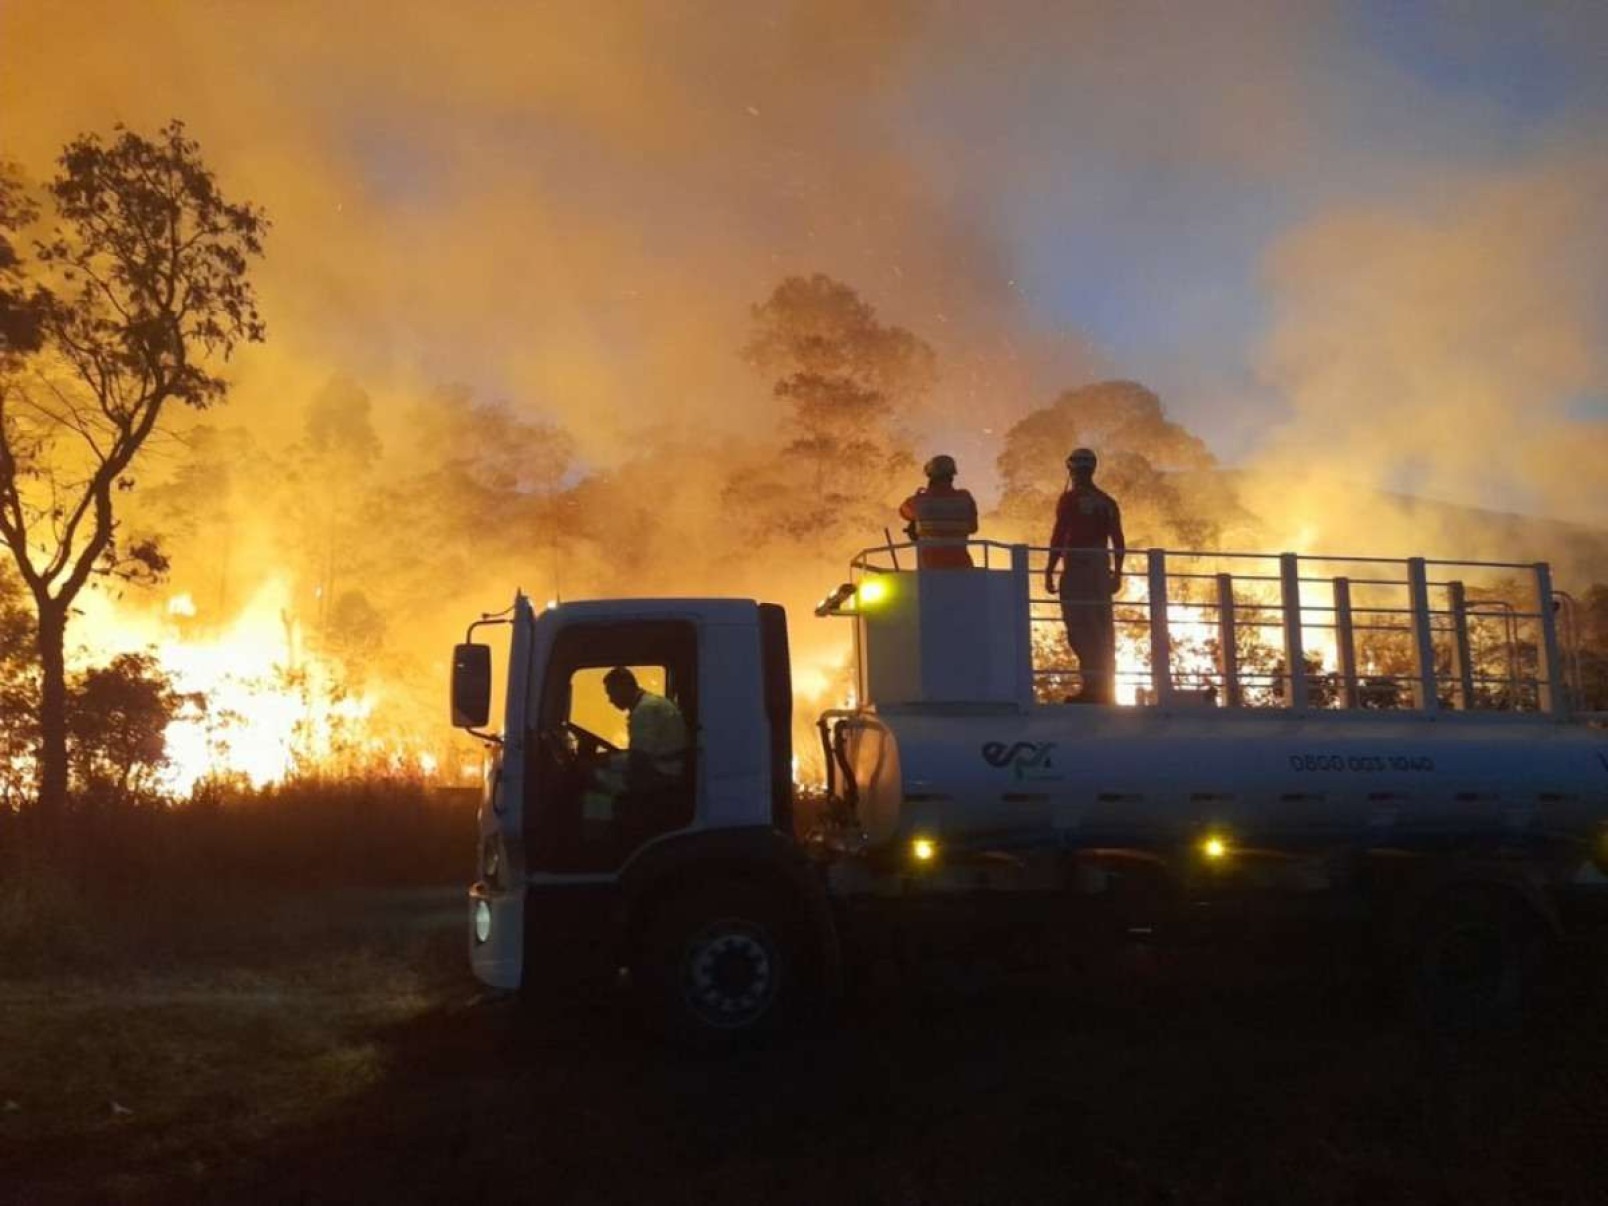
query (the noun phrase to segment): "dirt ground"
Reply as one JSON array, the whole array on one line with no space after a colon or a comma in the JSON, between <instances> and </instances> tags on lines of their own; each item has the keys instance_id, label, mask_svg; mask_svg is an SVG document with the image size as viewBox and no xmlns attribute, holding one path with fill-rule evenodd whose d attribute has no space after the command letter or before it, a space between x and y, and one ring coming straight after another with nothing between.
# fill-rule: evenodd
<instances>
[{"instance_id":1,"label":"dirt ground","mask_svg":"<svg viewBox=\"0 0 1608 1206\"><path fill-rule=\"evenodd\" d=\"M1414 1033L1361 976L1290 960L1156 956L1140 949L1117 951L1097 975L1053 982L948 964L872 978L829 1023L769 1047L719 1059L663 1050L639 1033L620 994L603 994L533 1018L509 999L481 994L467 974L456 894L423 892L301 905L295 922L269 911L238 923L234 938L262 937L249 958L228 937L108 980L0 977L0 1200L18 1202L423 1203L444 1202L1148 1202L1409 1203L1601 1202L1608 1137L1608 1047L1599 995L1555 1004L1521 1031L1454 1043Z\"/></svg>"}]
</instances>

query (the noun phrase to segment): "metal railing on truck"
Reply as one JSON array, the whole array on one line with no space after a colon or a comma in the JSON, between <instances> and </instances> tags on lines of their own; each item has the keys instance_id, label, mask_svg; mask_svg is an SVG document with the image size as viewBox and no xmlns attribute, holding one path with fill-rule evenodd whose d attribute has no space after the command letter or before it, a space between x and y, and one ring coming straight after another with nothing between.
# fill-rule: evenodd
<instances>
[{"instance_id":1,"label":"metal railing on truck","mask_svg":"<svg viewBox=\"0 0 1608 1206\"><path fill-rule=\"evenodd\" d=\"M1548 564L1322 555L1183 551L1152 548L1127 551L1112 609L1116 634L1118 702L1143 706L1277 707L1294 712L1334 709L1565 716L1581 709L1577 622L1572 599L1554 590ZM1064 633L1064 608L1105 606L1106 599L1054 597L1041 592L1049 548L976 540L966 542L974 570L934 569L923 573L1014 572L1024 576L1031 635L1034 693L1039 702L1058 702L1081 680ZM856 590L866 575L914 570L916 545L891 543L864 550L851 561L851 584ZM1560 645L1559 616L1569 645ZM1065 550L1098 556L1101 550Z\"/></svg>"}]
</instances>

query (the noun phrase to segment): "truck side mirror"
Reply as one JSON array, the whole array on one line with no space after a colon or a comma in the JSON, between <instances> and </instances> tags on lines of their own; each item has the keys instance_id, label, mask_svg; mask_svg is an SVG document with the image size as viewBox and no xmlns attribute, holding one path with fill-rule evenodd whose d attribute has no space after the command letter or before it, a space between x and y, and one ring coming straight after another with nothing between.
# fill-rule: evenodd
<instances>
[{"instance_id":1,"label":"truck side mirror","mask_svg":"<svg viewBox=\"0 0 1608 1206\"><path fill-rule=\"evenodd\" d=\"M458 644L454 648L451 688L452 723L454 727L472 729L484 726L489 719L492 675L491 668L491 651L489 646L476 644Z\"/></svg>"}]
</instances>

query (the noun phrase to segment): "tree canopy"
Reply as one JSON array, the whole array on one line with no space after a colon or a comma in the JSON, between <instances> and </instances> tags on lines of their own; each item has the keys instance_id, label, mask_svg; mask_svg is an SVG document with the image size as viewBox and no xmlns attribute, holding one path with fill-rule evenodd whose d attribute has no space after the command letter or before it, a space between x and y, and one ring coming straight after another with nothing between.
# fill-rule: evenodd
<instances>
[{"instance_id":1,"label":"tree canopy","mask_svg":"<svg viewBox=\"0 0 1608 1206\"><path fill-rule=\"evenodd\" d=\"M915 465L897 418L901 412L931 389L936 380L936 359L930 346L906 329L880 323L875 310L849 286L822 274L784 279L766 301L752 308L752 329L741 354L787 405L786 439L774 455L734 473L728 492L735 510L745 516L752 540L781 537L794 542L828 540L852 531L861 537L887 523L900 478Z\"/></svg>"},{"instance_id":2,"label":"tree canopy","mask_svg":"<svg viewBox=\"0 0 1608 1206\"><path fill-rule=\"evenodd\" d=\"M1212 515L1186 500L1170 474L1212 468L1215 462L1202 440L1166 416L1161 400L1153 391L1133 381L1103 381L1063 392L1047 405L1028 414L1007 432L997 463L1002 489L997 518L1006 524L1010 537L1040 544L1047 540L1059 494L1067 480L1065 458L1077 446L1091 447L1100 458L1097 484L1115 496L1123 507L1129 539L1134 544L1171 542L1201 548L1213 537Z\"/></svg>"},{"instance_id":3,"label":"tree canopy","mask_svg":"<svg viewBox=\"0 0 1608 1206\"><path fill-rule=\"evenodd\" d=\"M6 355L0 359L0 537L34 606L40 670L40 810L56 814L65 803L67 784L67 687L64 657L65 631L72 603L95 573L152 578L167 567L153 542L120 543L117 498L136 486L136 460L172 405L202 410L224 399L228 387L220 368L238 345L265 337L248 268L261 253L268 220L253 205L227 200L182 123L174 120L150 138L119 126L110 142L88 133L68 143L45 190L52 213L43 216L28 204L14 174L0 178L0 284ZM19 253L15 236L26 223L47 222L30 260Z\"/></svg>"}]
</instances>

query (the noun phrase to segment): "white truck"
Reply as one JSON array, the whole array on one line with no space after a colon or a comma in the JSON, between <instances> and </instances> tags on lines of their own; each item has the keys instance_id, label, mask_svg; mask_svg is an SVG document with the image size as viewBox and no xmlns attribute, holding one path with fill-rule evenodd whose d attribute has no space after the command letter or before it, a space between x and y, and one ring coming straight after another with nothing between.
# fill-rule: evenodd
<instances>
[{"instance_id":1,"label":"white truck","mask_svg":"<svg viewBox=\"0 0 1608 1206\"><path fill-rule=\"evenodd\" d=\"M493 746L479 818L479 876L469 892L469 954L482 982L538 997L568 978L627 976L651 1018L677 1037L720 1045L783 1026L833 997L861 932L972 923L983 915L1063 934L1093 924L1157 939L1206 917L1229 931L1253 918L1342 927L1364 936L1404 971L1410 999L1437 1021L1482 1023L1514 1012L1542 951L1603 915L1608 890L1608 732L1571 697L1565 607L1553 591L1547 566L1167 552L1133 554L1117 609L1126 687L1114 706L1067 703L1057 601L1032 595L1046 550L974 542L975 570L913 570L909 545L867 550L815 614L853 624L855 699L817 718L827 782L823 806L804 808L795 781L793 694L786 615L778 605L738 599L616 599L533 607L526 598L474 624L453 658L452 719ZM685 772L676 782L599 798L600 764L618 752L604 736L603 674L618 665L677 704L690 733ZM473 637L486 624L511 625L501 734L489 733L492 651Z\"/></svg>"}]
</instances>

